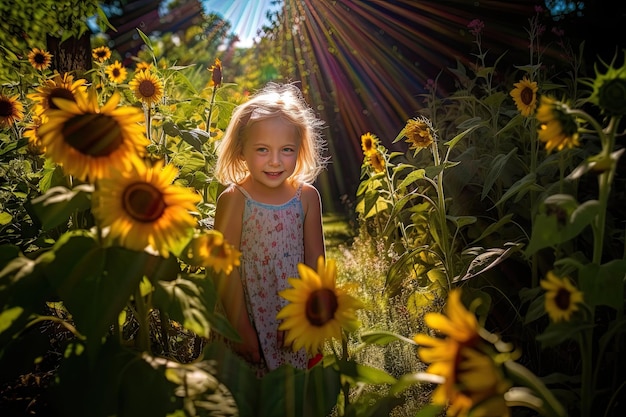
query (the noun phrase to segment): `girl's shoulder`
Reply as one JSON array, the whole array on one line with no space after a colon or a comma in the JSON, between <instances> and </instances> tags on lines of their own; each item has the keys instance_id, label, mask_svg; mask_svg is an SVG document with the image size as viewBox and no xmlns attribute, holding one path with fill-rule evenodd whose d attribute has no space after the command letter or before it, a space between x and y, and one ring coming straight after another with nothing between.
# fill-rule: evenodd
<instances>
[{"instance_id":1,"label":"girl's shoulder","mask_svg":"<svg viewBox=\"0 0 626 417\"><path fill-rule=\"evenodd\" d=\"M242 208L245 202L245 196L236 184L231 184L218 195L217 201L217 205L222 207L235 208L239 206Z\"/></svg>"},{"instance_id":2,"label":"girl's shoulder","mask_svg":"<svg viewBox=\"0 0 626 417\"><path fill-rule=\"evenodd\" d=\"M319 191L312 185L307 183L303 183L299 186L300 190L301 200L306 207L311 204L315 205L319 205L320 197Z\"/></svg>"}]
</instances>

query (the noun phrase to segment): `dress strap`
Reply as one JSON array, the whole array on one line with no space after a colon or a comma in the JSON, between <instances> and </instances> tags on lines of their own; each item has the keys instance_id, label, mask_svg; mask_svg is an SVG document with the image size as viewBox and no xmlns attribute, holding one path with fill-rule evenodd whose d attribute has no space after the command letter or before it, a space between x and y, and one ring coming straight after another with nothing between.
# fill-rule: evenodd
<instances>
[{"instance_id":1,"label":"dress strap","mask_svg":"<svg viewBox=\"0 0 626 417\"><path fill-rule=\"evenodd\" d=\"M300 200L301 198L301 194L303 186L303 183L300 183L296 191L294 198L297 198L295 199Z\"/></svg>"},{"instance_id":2,"label":"dress strap","mask_svg":"<svg viewBox=\"0 0 626 417\"><path fill-rule=\"evenodd\" d=\"M247 199L252 200L251 196L249 194L241 185L237 184L233 184L246 198Z\"/></svg>"}]
</instances>

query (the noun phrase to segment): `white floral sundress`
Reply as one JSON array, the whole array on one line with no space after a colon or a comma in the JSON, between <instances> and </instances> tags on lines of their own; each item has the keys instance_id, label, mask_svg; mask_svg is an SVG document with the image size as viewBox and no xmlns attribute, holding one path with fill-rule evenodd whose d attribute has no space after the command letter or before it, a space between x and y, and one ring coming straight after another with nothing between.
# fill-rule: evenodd
<instances>
[{"instance_id":1,"label":"white floral sundress","mask_svg":"<svg viewBox=\"0 0 626 417\"><path fill-rule=\"evenodd\" d=\"M258 334L262 355L268 370L273 370L286 363L304 370L307 365L307 355L303 349L295 352L289 347L279 346L277 342L278 322L276 315L288 302L277 293L289 287L288 278L298 276L297 265L304 261L304 237L303 233L304 215L301 199L301 184L293 198L281 205L265 204L254 200L242 186L236 186L245 197L240 248L242 253L240 271L249 315Z\"/></svg>"}]
</instances>

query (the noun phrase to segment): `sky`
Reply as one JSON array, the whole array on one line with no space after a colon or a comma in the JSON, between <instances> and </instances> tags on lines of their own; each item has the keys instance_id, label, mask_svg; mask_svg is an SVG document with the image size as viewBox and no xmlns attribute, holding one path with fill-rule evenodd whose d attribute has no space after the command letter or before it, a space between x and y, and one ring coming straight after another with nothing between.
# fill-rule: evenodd
<instances>
[{"instance_id":1,"label":"sky","mask_svg":"<svg viewBox=\"0 0 626 417\"><path fill-rule=\"evenodd\" d=\"M248 47L252 46L254 37L256 36L257 32L267 21L266 15L269 10L274 11L281 7L275 0L201 0L205 10L205 12L218 14L231 23L232 31L238 35L240 39L238 46L243 47Z\"/></svg>"}]
</instances>

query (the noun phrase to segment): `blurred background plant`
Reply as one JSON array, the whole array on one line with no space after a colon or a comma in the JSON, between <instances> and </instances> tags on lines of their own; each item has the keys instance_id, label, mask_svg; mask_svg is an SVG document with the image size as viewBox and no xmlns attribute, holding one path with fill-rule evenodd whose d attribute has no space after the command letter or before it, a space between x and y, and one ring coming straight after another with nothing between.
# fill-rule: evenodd
<instances>
[{"instance_id":1,"label":"blurred background plant","mask_svg":"<svg viewBox=\"0 0 626 417\"><path fill-rule=\"evenodd\" d=\"M397 131L365 131L359 138L363 155L356 200L343 199L350 219L336 231L330 217L324 217L330 258L337 261L336 284L364 303L358 314L362 326L323 343L324 361L307 372L283 368L258 381L239 359L207 340L212 331L236 338L225 318L212 312L216 299L211 278L236 266L237 252L211 229L214 206L220 187L212 178L215 147L234 107L245 100L248 92L302 63L268 54L270 35L253 54L218 50L228 30L215 15L183 35L152 35L133 29L143 46L134 56L122 55L96 35L89 47L90 64L81 70L58 73L58 54L41 43L2 44L7 53L1 69L0 114L0 301L0 359L3 396L11 415L55 412L60 415L344 415L348 416L471 415L487 410L492 415L588 415L597 409L607 416L623 414L624 322L624 197L622 151L626 66L618 52L612 61L598 61L592 74L582 65L584 45L576 52L562 32L554 33L569 68L547 65L541 7L528 21L528 62L503 69L504 55L492 56L484 44L485 23L477 18L466 23L473 45L468 57L445 69L454 76L454 89L441 93L443 72L424 84L423 104ZM60 38L85 34L71 24L71 30L55 29ZM39 388L36 399L19 392L24 386Z\"/></svg>"},{"instance_id":2,"label":"blurred background plant","mask_svg":"<svg viewBox=\"0 0 626 417\"><path fill-rule=\"evenodd\" d=\"M528 26L530 62L503 73L481 47L482 22L473 20L467 26L476 38L476 62L469 69L459 63L452 71L458 76L458 90L442 100L436 96L437 80L427 82L423 115L410 120L395 139L407 141L407 151L390 153L377 143L375 134L367 133L361 137L364 155L357 204L361 227L356 242L369 248L350 252L367 254L354 261L354 265L385 263L390 266L368 280L382 282L388 299L403 303L414 322L420 323L450 295L461 288L464 302L478 317L483 326L498 334L494 347L503 339L515 347L516 354L502 362L505 351L496 350L484 364L461 348L435 347L444 342L415 337L439 355L419 354L424 361L445 362L432 372L446 378L433 394L433 402L448 406L448 415L470 415L490 410L491 415L507 415L511 412L471 392L462 373L481 368L486 376L492 363L503 363L502 376L513 388L501 391L505 405L533 407L542 415L589 415L593 412L618 416L625 407L619 398L626 382L619 373L624 361L611 353L624 348L624 260L623 199L620 157L624 149L615 140L624 135L623 107L626 102L626 56L616 53L612 62L598 62L593 75L580 73L580 55L570 55L571 68L556 74L542 66L541 36L545 30L538 18L542 10L538 7ZM443 326L431 318L432 327L453 339L459 326ZM385 319L365 320L365 328L393 316L384 308ZM408 337L421 330L416 326L399 334ZM564 42L562 51L574 53ZM493 84L495 75L503 80Z\"/></svg>"}]
</instances>

